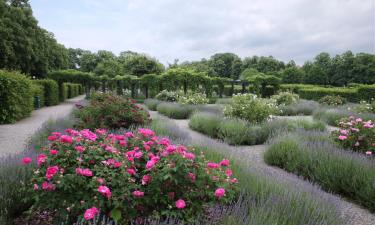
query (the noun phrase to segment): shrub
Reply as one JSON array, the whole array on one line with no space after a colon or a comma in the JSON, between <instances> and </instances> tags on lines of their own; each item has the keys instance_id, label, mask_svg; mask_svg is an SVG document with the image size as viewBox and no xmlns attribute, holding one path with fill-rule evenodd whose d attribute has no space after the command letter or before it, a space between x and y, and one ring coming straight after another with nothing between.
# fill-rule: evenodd
<instances>
[{"instance_id":1,"label":"shrub","mask_svg":"<svg viewBox=\"0 0 375 225\"><path fill-rule=\"evenodd\" d=\"M361 100L370 101L375 97L375 84L371 85L362 85L358 87L358 95Z\"/></svg>"},{"instance_id":2,"label":"shrub","mask_svg":"<svg viewBox=\"0 0 375 225\"><path fill-rule=\"evenodd\" d=\"M324 98L319 99L319 103L322 104L330 105L335 106L342 105L346 103L346 99L342 97L337 95L338 96L334 95L328 95L326 96L322 97Z\"/></svg>"},{"instance_id":3,"label":"shrub","mask_svg":"<svg viewBox=\"0 0 375 225\"><path fill-rule=\"evenodd\" d=\"M224 113L226 116L233 117L245 120L252 123L259 123L265 120L277 112L277 108L275 102L268 100L259 98L255 95L251 94L240 94L233 96L233 102L225 106Z\"/></svg>"},{"instance_id":4,"label":"shrub","mask_svg":"<svg viewBox=\"0 0 375 225\"><path fill-rule=\"evenodd\" d=\"M311 89L316 87L320 87L316 85L304 84L281 84L280 86L280 90L283 91L287 91L292 92L298 94L300 89Z\"/></svg>"},{"instance_id":5,"label":"shrub","mask_svg":"<svg viewBox=\"0 0 375 225\"><path fill-rule=\"evenodd\" d=\"M227 119L229 120L224 120L219 124L217 136L225 142L231 145L238 145L245 144L247 141L249 128L247 123L239 119Z\"/></svg>"},{"instance_id":6,"label":"shrub","mask_svg":"<svg viewBox=\"0 0 375 225\"><path fill-rule=\"evenodd\" d=\"M194 130L207 135L211 137L216 138L218 137L218 131L222 118L220 118L220 116L210 113L202 112L197 112L192 115L189 121L189 127Z\"/></svg>"},{"instance_id":7,"label":"shrub","mask_svg":"<svg viewBox=\"0 0 375 225\"><path fill-rule=\"evenodd\" d=\"M44 87L44 93L45 105L48 106L57 105L59 101L59 90L58 85L54 80L48 79L44 79L42 80L35 80L34 82Z\"/></svg>"},{"instance_id":8,"label":"shrub","mask_svg":"<svg viewBox=\"0 0 375 225\"><path fill-rule=\"evenodd\" d=\"M186 105L186 104L195 105L207 104L209 103L209 99L207 98L205 94L199 93L192 93L194 94L190 94L187 96L179 96L178 101L178 103Z\"/></svg>"},{"instance_id":9,"label":"shrub","mask_svg":"<svg viewBox=\"0 0 375 225\"><path fill-rule=\"evenodd\" d=\"M145 124L149 122L149 114L140 107L136 105L134 100L111 94L105 94L95 93L97 94L92 94L90 104L77 110L75 114L79 121L77 123L77 127L82 128L87 128L91 129L100 128L107 128L111 129L120 128L127 128L134 125L141 125Z\"/></svg>"},{"instance_id":10,"label":"shrub","mask_svg":"<svg viewBox=\"0 0 375 225\"><path fill-rule=\"evenodd\" d=\"M66 83L65 83L67 87L67 98L73 98L79 95L79 87L81 86L80 84Z\"/></svg>"},{"instance_id":11,"label":"shrub","mask_svg":"<svg viewBox=\"0 0 375 225\"><path fill-rule=\"evenodd\" d=\"M314 88L304 89L300 89L298 92L301 98L305 99L318 101L319 100L324 97L328 95L332 95L339 96L346 99L351 102L358 102L360 98L360 97L357 92L357 89L353 88L330 88L316 87Z\"/></svg>"},{"instance_id":12,"label":"shrub","mask_svg":"<svg viewBox=\"0 0 375 225\"><path fill-rule=\"evenodd\" d=\"M341 119L340 124L339 122L340 128L338 131L333 131L331 135L335 141L345 148L351 149L355 151L363 153L363 154L372 155L372 153L375 153L375 127L374 123L370 120L364 122L362 118L356 118L352 116L352 117Z\"/></svg>"},{"instance_id":13,"label":"shrub","mask_svg":"<svg viewBox=\"0 0 375 225\"><path fill-rule=\"evenodd\" d=\"M317 102L309 100L305 100L301 99L300 100L296 102L289 105L280 106L279 109L280 109L280 113L278 114L285 116L304 115L311 115L315 109L319 108L319 104Z\"/></svg>"},{"instance_id":14,"label":"shrub","mask_svg":"<svg viewBox=\"0 0 375 225\"><path fill-rule=\"evenodd\" d=\"M304 177L321 185L322 188L328 191L343 195L353 200L370 209L370 211L375 212L375 190L372 183L375 179L375 164L373 159L354 153L344 151L330 140L326 133L306 132L300 132L297 134L291 134L277 139L273 141L264 156L266 163L282 168L288 171Z\"/></svg>"},{"instance_id":15,"label":"shrub","mask_svg":"<svg viewBox=\"0 0 375 225\"><path fill-rule=\"evenodd\" d=\"M77 216L86 220L91 220L97 215L102 214L109 215L119 223L124 224L138 218L174 216L189 221L202 212L204 205L221 204L226 204L231 202L237 191L237 179L233 178L228 159L217 163L208 161L200 151L180 145L172 145L168 139L159 139L152 130L139 128L136 133L128 132L123 135L107 134L105 130L98 130L94 133L87 129L80 131L68 129L66 136L59 133L53 133L48 139L52 141L45 152L37 157L38 166L29 185L31 196L35 201L34 208L45 210L57 210L56 217L61 218L71 217L73 220Z\"/></svg>"},{"instance_id":16,"label":"shrub","mask_svg":"<svg viewBox=\"0 0 375 225\"><path fill-rule=\"evenodd\" d=\"M296 94L295 94L288 92L281 92L276 95L271 96L271 98L275 100L277 105L289 105L295 103L299 100L299 96Z\"/></svg>"},{"instance_id":17,"label":"shrub","mask_svg":"<svg viewBox=\"0 0 375 225\"><path fill-rule=\"evenodd\" d=\"M179 95L180 97L179 93L171 91L164 90L162 91L154 97L158 100L163 101L174 102L178 101Z\"/></svg>"},{"instance_id":18,"label":"shrub","mask_svg":"<svg viewBox=\"0 0 375 225\"><path fill-rule=\"evenodd\" d=\"M373 98L370 102L366 101L359 101L361 102L357 105L353 107L353 111L357 112L358 113L375 113L375 102Z\"/></svg>"},{"instance_id":19,"label":"shrub","mask_svg":"<svg viewBox=\"0 0 375 225\"><path fill-rule=\"evenodd\" d=\"M25 117L29 116L33 108L33 95L32 84L31 80L22 74L15 72L0 70L0 111L0 124L9 123L13 123Z\"/></svg>"},{"instance_id":20,"label":"shrub","mask_svg":"<svg viewBox=\"0 0 375 225\"><path fill-rule=\"evenodd\" d=\"M170 103L164 102L159 104L158 103L157 110L158 112L168 117L175 119L187 119L191 114L194 110L194 109L192 106L188 105L181 105L177 103Z\"/></svg>"},{"instance_id":21,"label":"shrub","mask_svg":"<svg viewBox=\"0 0 375 225\"><path fill-rule=\"evenodd\" d=\"M144 102L144 103L147 107L150 110L155 111L157 110L157 106L160 102L159 100L153 99L146 99Z\"/></svg>"},{"instance_id":22,"label":"shrub","mask_svg":"<svg viewBox=\"0 0 375 225\"><path fill-rule=\"evenodd\" d=\"M313 114L313 118L317 120L320 120L332 126L338 126L340 121L342 118L346 118L352 116L356 117L360 117L364 120L370 120L375 121L375 114L369 113L356 113L350 110L346 107L342 106L343 107L331 108L322 108L315 110Z\"/></svg>"}]
</instances>

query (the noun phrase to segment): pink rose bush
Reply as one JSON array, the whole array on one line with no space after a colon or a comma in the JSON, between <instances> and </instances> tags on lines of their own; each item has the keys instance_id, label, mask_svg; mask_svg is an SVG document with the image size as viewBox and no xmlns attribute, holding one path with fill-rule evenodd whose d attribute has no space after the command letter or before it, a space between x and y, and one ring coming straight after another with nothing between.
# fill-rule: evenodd
<instances>
[{"instance_id":1,"label":"pink rose bush","mask_svg":"<svg viewBox=\"0 0 375 225\"><path fill-rule=\"evenodd\" d=\"M36 158L36 166L29 187L36 208L41 209L56 210L58 217L64 218L68 217L73 221L79 218L89 221L98 216L103 215L109 216L121 224L125 224L134 219L152 216L176 216L182 219L188 220L202 212L204 207L213 204L229 204L238 192L237 181L231 169L229 160L224 159L220 162L208 161L203 153L195 148L172 144L170 140L156 136L152 130L140 128L135 132L129 132L122 134L112 134L102 129L98 129L93 132L87 129L79 130L67 129L65 134L53 133L48 137L50 144ZM22 160L25 166L33 162L31 158L26 157Z\"/></svg>"},{"instance_id":2,"label":"pink rose bush","mask_svg":"<svg viewBox=\"0 0 375 225\"><path fill-rule=\"evenodd\" d=\"M362 121L364 119L352 117L342 119L339 124L340 128L338 131L333 131L332 136L336 142L345 148L348 148L353 150L364 154L368 156L372 156L375 151L375 127L374 122L370 120L368 121Z\"/></svg>"}]
</instances>

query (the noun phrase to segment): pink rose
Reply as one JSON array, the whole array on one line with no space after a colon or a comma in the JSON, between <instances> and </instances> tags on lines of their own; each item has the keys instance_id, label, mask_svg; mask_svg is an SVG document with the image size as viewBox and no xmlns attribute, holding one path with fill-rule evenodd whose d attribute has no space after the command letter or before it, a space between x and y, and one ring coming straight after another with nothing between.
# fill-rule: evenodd
<instances>
[{"instance_id":1,"label":"pink rose","mask_svg":"<svg viewBox=\"0 0 375 225\"><path fill-rule=\"evenodd\" d=\"M226 166L224 167L229 166L230 163L228 159L224 159L220 162L220 166Z\"/></svg>"},{"instance_id":2,"label":"pink rose","mask_svg":"<svg viewBox=\"0 0 375 225\"><path fill-rule=\"evenodd\" d=\"M144 185L148 184L151 180L151 175L144 175L142 178L142 185Z\"/></svg>"},{"instance_id":3,"label":"pink rose","mask_svg":"<svg viewBox=\"0 0 375 225\"><path fill-rule=\"evenodd\" d=\"M106 133L106 130L104 129L96 129L95 132L100 135L102 135Z\"/></svg>"},{"instance_id":4,"label":"pink rose","mask_svg":"<svg viewBox=\"0 0 375 225\"><path fill-rule=\"evenodd\" d=\"M120 140L119 143L120 146L124 146L123 147L127 145L127 142L123 140Z\"/></svg>"},{"instance_id":5,"label":"pink rose","mask_svg":"<svg viewBox=\"0 0 375 225\"><path fill-rule=\"evenodd\" d=\"M101 184L105 183L104 182L104 179L102 178L97 178L97 181Z\"/></svg>"},{"instance_id":6,"label":"pink rose","mask_svg":"<svg viewBox=\"0 0 375 225\"><path fill-rule=\"evenodd\" d=\"M47 156L45 154L41 154L37 156L37 165L39 166L44 163L46 162Z\"/></svg>"},{"instance_id":7,"label":"pink rose","mask_svg":"<svg viewBox=\"0 0 375 225\"><path fill-rule=\"evenodd\" d=\"M195 174L190 172L189 171L188 175L192 182L195 182L196 178Z\"/></svg>"},{"instance_id":8,"label":"pink rose","mask_svg":"<svg viewBox=\"0 0 375 225\"><path fill-rule=\"evenodd\" d=\"M339 138L339 140L346 140L347 138L347 136L341 135L337 138Z\"/></svg>"},{"instance_id":9,"label":"pink rose","mask_svg":"<svg viewBox=\"0 0 375 225\"><path fill-rule=\"evenodd\" d=\"M217 163L209 162L208 161L207 166L208 168L215 169L219 168L219 165Z\"/></svg>"},{"instance_id":10,"label":"pink rose","mask_svg":"<svg viewBox=\"0 0 375 225\"><path fill-rule=\"evenodd\" d=\"M175 202L176 208L181 209L185 208L186 206L186 204L184 200L180 199Z\"/></svg>"},{"instance_id":11,"label":"pink rose","mask_svg":"<svg viewBox=\"0 0 375 225\"><path fill-rule=\"evenodd\" d=\"M93 172L89 169L86 169L76 168L76 173L77 175L81 175L84 176L89 177L93 176Z\"/></svg>"},{"instance_id":12,"label":"pink rose","mask_svg":"<svg viewBox=\"0 0 375 225\"><path fill-rule=\"evenodd\" d=\"M231 169L226 169L225 174L229 177L233 175L233 173Z\"/></svg>"},{"instance_id":13,"label":"pink rose","mask_svg":"<svg viewBox=\"0 0 375 225\"><path fill-rule=\"evenodd\" d=\"M127 169L127 173L131 175L135 175L136 173L136 171L134 169L130 168L131 169Z\"/></svg>"},{"instance_id":14,"label":"pink rose","mask_svg":"<svg viewBox=\"0 0 375 225\"><path fill-rule=\"evenodd\" d=\"M58 154L58 150L52 149L51 148L50 153L51 155L55 155Z\"/></svg>"},{"instance_id":15,"label":"pink rose","mask_svg":"<svg viewBox=\"0 0 375 225\"><path fill-rule=\"evenodd\" d=\"M60 137L60 141L63 143L66 143L71 144L72 142L72 137L67 135L63 135Z\"/></svg>"},{"instance_id":16,"label":"pink rose","mask_svg":"<svg viewBox=\"0 0 375 225\"><path fill-rule=\"evenodd\" d=\"M86 210L84 214L85 221L86 220L90 220L94 218L99 212L99 211L96 207L92 207L92 208Z\"/></svg>"},{"instance_id":17,"label":"pink rose","mask_svg":"<svg viewBox=\"0 0 375 225\"><path fill-rule=\"evenodd\" d=\"M177 149L175 145L170 145L166 147L166 151L169 153L174 153L172 152L176 151L176 149Z\"/></svg>"},{"instance_id":18,"label":"pink rose","mask_svg":"<svg viewBox=\"0 0 375 225\"><path fill-rule=\"evenodd\" d=\"M133 193L132 193L134 197L139 198L144 196L144 192L139 191L137 190L138 191L133 191Z\"/></svg>"},{"instance_id":19,"label":"pink rose","mask_svg":"<svg viewBox=\"0 0 375 225\"><path fill-rule=\"evenodd\" d=\"M114 168L118 168L121 167L122 163L120 162L116 162L113 164Z\"/></svg>"},{"instance_id":20,"label":"pink rose","mask_svg":"<svg viewBox=\"0 0 375 225\"><path fill-rule=\"evenodd\" d=\"M36 184L34 184L34 190L38 190L39 188L40 187Z\"/></svg>"},{"instance_id":21,"label":"pink rose","mask_svg":"<svg viewBox=\"0 0 375 225\"><path fill-rule=\"evenodd\" d=\"M32 158L28 157L24 157L22 160L22 163L25 165L30 164L32 162Z\"/></svg>"},{"instance_id":22,"label":"pink rose","mask_svg":"<svg viewBox=\"0 0 375 225\"><path fill-rule=\"evenodd\" d=\"M98 187L98 191L104 196L108 198L112 197L111 196L111 192L110 189L106 186L102 186L102 185Z\"/></svg>"},{"instance_id":23,"label":"pink rose","mask_svg":"<svg viewBox=\"0 0 375 225\"><path fill-rule=\"evenodd\" d=\"M143 155L144 154L140 151L134 153L134 158L137 158L138 159L142 157Z\"/></svg>"},{"instance_id":24,"label":"pink rose","mask_svg":"<svg viewBox=\"0 0 375 225\"><path fill-rule=\"evenodd\" d=\"M151 169L156 165L154 164L156 164L154 160L151 160L147 161L146 165L146 169L150 170Z\"/></svg>"},{"instance_id":25,"label":"pink rose","mask_svg":"<svg viewBox=\"0 0 375 225\"><path fill-rule=\"evenodd\" d=\"M138 132L144 136L145 137L150 137L154 136L154 132L152 130L144 128L140 128L139 127Z\"/></svg>"},{"instance_id":26,"label":"pink rose","mask_svg":"<svg viewBox=\"0 0 375 225\"><path fill-rule=\"evenodd\" d=\"M77 145L79 146L75 146L75 150L81 153L85 151L85 148L83 146Z\"/></svg>"},{"instance_id":27,"label":"pink rose","mask_svg":"<svg viewBox=\"0 0 375 225\"><path fill-rule=\"evenodd\" d=\"M57 174L59 170L58 166L51 166L53 167L48 167L46 171L46 177L49 181L50 180Z\"/></svg>"},{"instance_id":28,"label":"pink rose","mask_svg":"<svg viewBox=\"0 0 375 225\"><path fill-rule=\"evenodd\" d=\"M55 185L53 184L51 184L46 181L42 183L42 189L45 190L51 191L55 190Z\"/></svg>"},{"instance_id":29,"label":"pink rose","mask_svg":"<svg viewBox=\"0 0 375 225\"><path fill-rule=\"evenodd\" d=\"M215 195L216 197L220 198L225 195L225 189L223 188L218 188L217 190L216 188Z\"/></svg>"},{"instance_id":30,"label":"pink rose","mask_svg":"<svg viewBox=\"0 0 375 225\"><path fill-rule=\"evenodd\" d=\"M349 131L347 130L340 130L340 133L344 135L348 135L349 133Z\"/></svg>"},{"instance_id":31,"label":"pink rose","mask_svg":"<svg viewBox=\"0 0 375 225\"><path fill-rule=\"evenodd\" d=\"M163 138L159 141L159 145L160 144L164 146L168 146L170 144L170 140L167 138Z\"/></svg>"},{"instance_id":32,"label":"pink rose","mask_svg":"<svg viewBox=\"0 0 375 225\"><path fill-rule=\"evenodd\" d=\"M135 135L131 132L126 132L124 135L129 138L135 137L133 136Z\"/></svg>"},{"instance_id":33,"label":"pink rose","mask_svg":"<svg viewBox=\"0 0 375 225\"><path fill-rule=\"evenodd\" d=\"M183 155L183 157L190 160L194 160L195 158L195 154L188 152L184 152Z\"/></svg>"}]
</instances>

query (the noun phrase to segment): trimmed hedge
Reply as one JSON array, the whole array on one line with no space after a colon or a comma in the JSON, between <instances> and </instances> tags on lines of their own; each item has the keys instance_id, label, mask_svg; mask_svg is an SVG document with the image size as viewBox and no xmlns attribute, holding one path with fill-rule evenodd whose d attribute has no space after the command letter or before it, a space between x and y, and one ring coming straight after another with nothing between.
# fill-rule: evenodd
<instances>
[{"instance_id":1,"label":"trimmed hedge","mask_svg":"<svg viewBox=\"0 0 375 225\"><path fill-rule=\"evenodd\" d=\"M33 99L32 84L31 80L24 75L18 72L10 71L0 70L0 124L8 123L12 123L30 115L30 114L33 109Z\"/></svg>"},{"instance_id":2,"label":"trimmed hedge","mask_svg":"<svg viewBox=\"0 0 375 225\"><path fill-rule=\"evenodd\" d=\"M363 100L369 101L375 98L375 84L371 85L362 85L358 87L358 95L362 101Z\"/></svg>"},{"instance_id":3,"label":"trimmed hedge","mask_svg":"<svg viewBox=\"0 0 375 225\"><path fill-rule=\"evenodd\" d=\"M78 96L80 92L79 90L81 85L80 84L66 83L65 84L67 88L67 98L72 98Z\"/></svg>"},{"instance_id":4,"label":"trimmed hedge","mask_svg":"<svg viewBox=\"0 0 375 225\"><path fill-rule=\"evenodd\" d=\"M57 82L53 81L55 80L48 79L44 79L42 80L38 80L32 81L35 83L43 86L44 88L44 96L45 104L46 106L50 106L57 105L59 102L59 88Z\"/></svg>"},{"instance_id":5,"label":"trimmed hedge","mask_svg":"<svg viewBox=\"0 0 375 225\"><path fill-rule=\"evenodd\" d=\"M281 91L290 91L296 93L298 93L300 89L309 89L317 87L320 87L316 85L304 84L281 84L280 87L279 87Z\"/></svg>"},{"instance_id":6,"label":"trimmed hedge","mask_svg":"<svg viewBox=\"0 0 375 225\"><path fill-rule=\"evenodd\" d=\"M301 98L305 99L318 101L320 99L328 95L331 95L340 96L346 99L351 102L359 102L362 97L358 95L357 89L341 88L334 88L314 87L316 88L300 89L298 92Z\"/></svg>"}]
</instances>

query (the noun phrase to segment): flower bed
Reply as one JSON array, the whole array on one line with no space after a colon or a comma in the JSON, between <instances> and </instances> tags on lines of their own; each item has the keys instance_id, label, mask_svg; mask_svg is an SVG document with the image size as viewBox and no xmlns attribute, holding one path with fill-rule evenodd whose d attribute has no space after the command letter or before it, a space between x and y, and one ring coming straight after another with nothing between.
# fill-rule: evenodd
<instances>
[{"instance_id":1,"label":"flower bed","mask_svg":"<svg viewBox=\"0 0 375 225\"><path fill-rule=\"evenodd\" d=\"M106 215L119 222L124 223L137 218L174 216L186 220L192 219L203 211L203 205L216 203L223 204L230 203L235 195L237 188L237 180L232 177L232 172L229 166L229 161L225 159L218 163L207 161L203 153L197 151L193 148L188 148L182 145L173 145L168 139L155 136L152 130L139 128L135 133L129 132L120 135L107 133L106 130L98 129L94 132L86 129L80 131L67 129L65 134L54 132L48 138L51 143L36 159L37 167L29 185L30 196L34 201L33 209L39 209L56 210L56 218L83 218L87 220L91 220L100 215ZM32 159L27 157L23 159L23 164L30 164Z\"/></svg>"}]
</instances>

